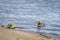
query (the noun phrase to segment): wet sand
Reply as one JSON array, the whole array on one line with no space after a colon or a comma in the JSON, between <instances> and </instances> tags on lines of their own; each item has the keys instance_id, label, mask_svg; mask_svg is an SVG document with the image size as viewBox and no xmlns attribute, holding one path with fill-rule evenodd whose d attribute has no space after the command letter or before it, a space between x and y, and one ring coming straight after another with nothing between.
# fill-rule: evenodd
<instances>
[{"instance_id":1,"label":"wet sand","mask_svg":"<svg viewBox=\"0 0 60 40\"><path fill-rule=\"evenodd\" d=\"M0 40L60 40L60 38L55 37L45 36L34 33L26 32L22 31L18 31L10 29L0 28Z\"/></svg>"}]
</instances>

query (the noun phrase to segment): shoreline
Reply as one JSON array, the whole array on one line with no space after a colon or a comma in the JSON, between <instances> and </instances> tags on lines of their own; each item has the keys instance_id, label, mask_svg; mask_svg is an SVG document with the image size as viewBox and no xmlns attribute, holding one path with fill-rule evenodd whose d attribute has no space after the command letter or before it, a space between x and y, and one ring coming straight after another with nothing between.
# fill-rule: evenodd
<instances>
[{"instance_id":1,"label":"shoreline","mask_svg":"<svg viewBox=\"0 0 60 40\"><path fill-rule=\"evenodd\" d=\"M14 30L14 29L5 29L5 28L0 28L0 40L55 40L56 39L56 40L60 40L60 38L57 38L57 37L51 37L48 35L48 36L43 36L35 33L27 32L22 30L19 30L19 31L18 30ZM49 37L48 37L49 36Z\"/></svg>"},{"instance_id":2,"label":"shoreline","mask_svg":"<svg viewBox=\"0 0 60 40\"><path fill-rule=\"evenodd\" d=\"M15 31L21 31L29 33L36 34L40 35L40 33L43 35L41 36L47 36L52 37L56 37L60 38L60 36L53 35L51 34L40 32L29 31L21 30L22 29L18 30Z\"/></svg>"},{"instance_id":3,"label":"shoreline","mask_svg":"<svg viewBox=\"0 0 60 40\"><path fill-rule=\"evenodd\" d=\"M52 33L40 32L41 33L46 35L47 34L50 36L56 37L60 37L60 35L58 34ZM15 29L19 31L19 30L22 31L34 33L38 34L37 30L33 31L28 30L30 31L26 30L23 29L25 28L18 28L20 29Z\"/></svg>"}]
</instances>

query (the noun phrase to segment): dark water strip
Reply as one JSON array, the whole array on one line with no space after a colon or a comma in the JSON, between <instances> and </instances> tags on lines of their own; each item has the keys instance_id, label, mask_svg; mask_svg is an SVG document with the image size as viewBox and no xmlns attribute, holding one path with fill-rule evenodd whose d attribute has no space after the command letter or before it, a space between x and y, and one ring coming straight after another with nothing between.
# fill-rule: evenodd
<instances>
[{"instance_id":1,"label":"dark water strip","mask_svg":"<svg viewBox=\"0 0 60 40\"><path fill-rule=\"evenodd\" d=\"M56 36L60 36L59 34L52 33L48 33Z\"/></svg>"},{"instance_id":2,"label":"dark water strip","mask_svg":"<svg viewBox=\"0 0 60 40\"><path fill-rule=\"evenodd\" d=\"M41 30L45 30L56 31L60 31L59 29L43 29Z\"/></svg>"},{"instance_id":3,"label":"dark water strip","mask_svg":"<svg viewBox=\"0 0 60 40\"><path fill-rule=\"evenodd\" d=\"M60 25L52 24L51 23L51 27L59 27L60 29Z\"/></svg>"}]
</instances>

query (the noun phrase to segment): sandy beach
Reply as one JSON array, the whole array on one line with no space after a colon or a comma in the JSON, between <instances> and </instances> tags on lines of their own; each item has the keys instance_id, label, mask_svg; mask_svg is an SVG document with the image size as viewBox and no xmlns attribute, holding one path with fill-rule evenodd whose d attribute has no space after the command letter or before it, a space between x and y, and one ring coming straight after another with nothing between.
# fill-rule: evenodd
<instances>
[{"instance_id":1,"label":"sandy beach","mask_svg":"<svg viewBox=\"0 0 60 40\"><path fill-rule=\"evenodd\" d=\"M0 28L0 40L60 40L60 38L54 37L47 37L37 34L26 32L22 31L18 31L10 29Z\"/></svg>"}]
</instances>

